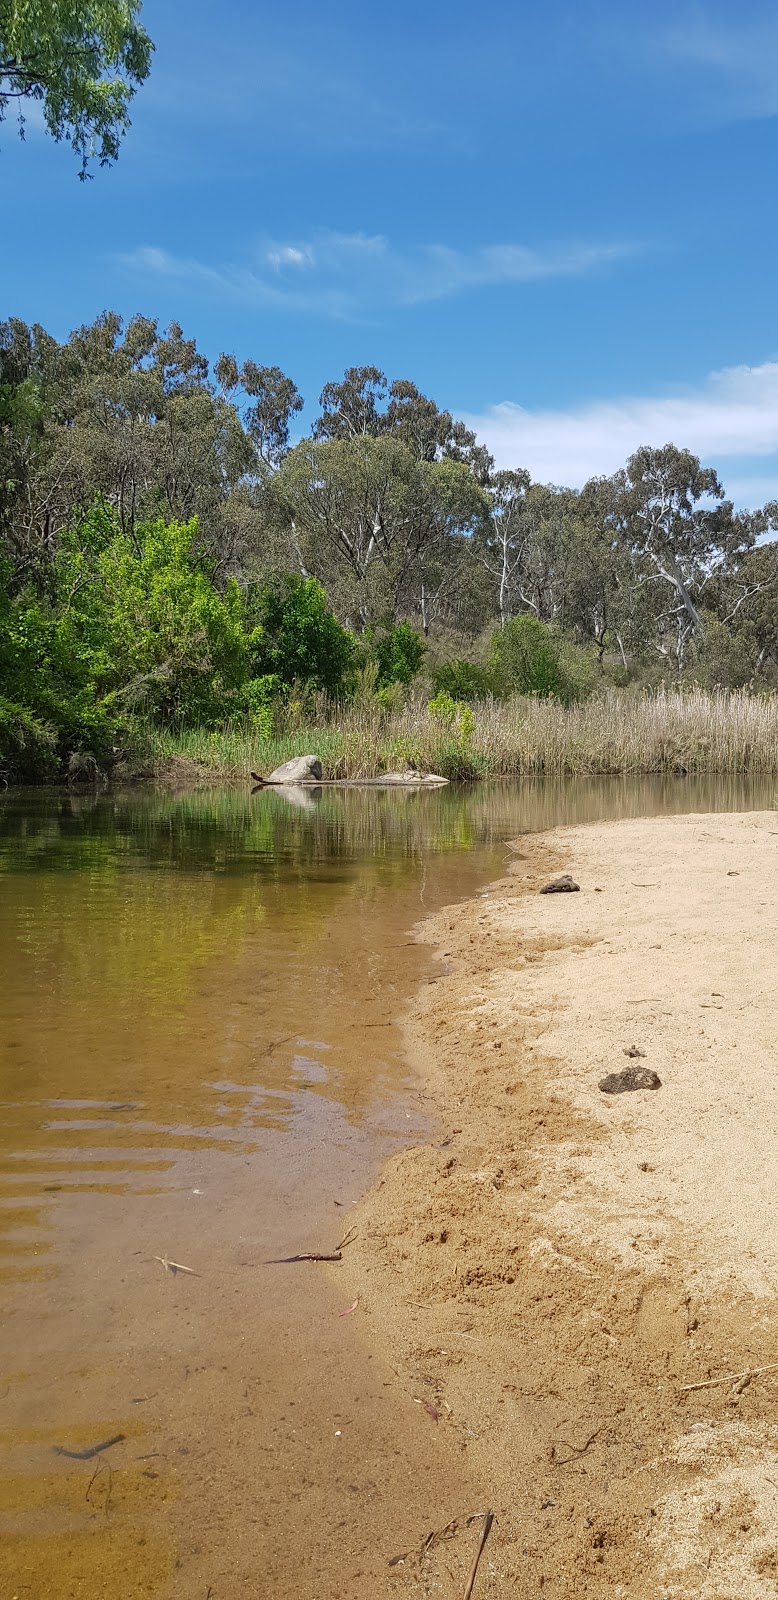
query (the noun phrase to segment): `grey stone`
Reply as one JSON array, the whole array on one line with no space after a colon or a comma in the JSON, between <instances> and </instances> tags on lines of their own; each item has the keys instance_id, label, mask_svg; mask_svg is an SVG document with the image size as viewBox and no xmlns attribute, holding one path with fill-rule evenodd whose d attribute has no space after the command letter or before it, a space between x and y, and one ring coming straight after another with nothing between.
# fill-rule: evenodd
<instances>
[{"instance_id":1,"label":"grey stone","mask_svg":"<svg viewBox=\"0 0 778 1600\"><path fill-rule=\"evenodd\" d=\"M288 785L314 783L320 781L322 777L322 766L318 757L311 754L290 759L274 770L265 781L268 784Z\"/></svg>"},{"instance_id":2,"label":"grey stone","mask_svg":"<svg viewBox=\"0 0 778 1600\"><path fill-rule=\"evenodd\" d=\"M579 892L580 887L569 874L565 874L550 882L538 891L543 894Z\"/></svg>"},{"instance_id":3,"label":"grey stone","mask_svg":"<svg viewBox=\"0 0 778 1600\"><path fill-rule=\"evenodd\" d=\"M652 1070L641 1067L627 1067L619 1072L609 1074L599 1082L598 1088L605 1094L614 1094L644 1090L658 1090L661 1086L661 1081L658 1075Z\"/></svg>"}]
</instances>

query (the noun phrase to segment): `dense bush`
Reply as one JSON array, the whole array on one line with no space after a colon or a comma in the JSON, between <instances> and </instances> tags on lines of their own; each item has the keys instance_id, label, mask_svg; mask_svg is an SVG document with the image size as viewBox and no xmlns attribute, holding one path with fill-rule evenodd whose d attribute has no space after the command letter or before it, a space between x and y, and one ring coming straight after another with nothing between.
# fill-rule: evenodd
<instances>
[{"instance_id":1,"label":"dense bush","mask_svg":"<svg viewBox=\"0 0 778 1600\"><path fill-rule=\"evenodd\" d=\"M233 578L219 592L194 519L187 523L156 519L126 531L108 507L100 503L61 536L45 595L30 589L12 595L10 566L0 567L0 771L7 777L49 777L65 771L88 773L107 766L136 718L178 731L193 726L213 727L236 714L260 721L274 697L298 680L334 695L343 690L354 659L355 642L328 609L324 592L316 582L290 576L268 587L243 590Z\"/></svg>"},{"instance_id":2,"label":"dense bush","mask_svg":"<svg viewBox=\"0 0 778 1600\"><path fill-rule=\"evenodd\" d=\"M567 705L584 697L593 688L597 668L589 653L557 634L552 628L530 615L521 615L512 618L494 632L491 643L491 668L496 693L504 697L514 694L532 694L544 698L554 698Z\"/></svg>"},{"instance_id":3,"label":"dense bush","mask_svg":"<svg viewBox=\"0 0 778 1600\"><path fill-rule=\"evenodd\" d=\"M417 675L421 667L426 648L425 641L406 620L380 635L372 632L365 637L368 648L377 665L377 681L379 688L395 683L410 684Z\"/></svg>"},{"instance_id":4,"label":"dense bush","mask_svg":"<svg viewBox=\"0 0 778 1600\"><path fill-rule=\"evenodd\" d=\"M336 696L344 690L355 659L355 642L351 633L340 625L328 607L325 592L315 579L305 579L290 573L264 586L250 584L245 592L245 613L251 628L251 678L274 675L281 687L303 682Z\"/></svg>"},{"instance_id":5,"label":"dense bush","mask_svg":"<svg viewBox=\"0 0 778 1600\"><path fill-rule=\"evenodd\" d=\"M487 668L459 658L438 664L432 671L432 680L436 693L446 693L456 700L465 701L487 699L495 694L494 674Z\"/></svg>"}]
</instances>

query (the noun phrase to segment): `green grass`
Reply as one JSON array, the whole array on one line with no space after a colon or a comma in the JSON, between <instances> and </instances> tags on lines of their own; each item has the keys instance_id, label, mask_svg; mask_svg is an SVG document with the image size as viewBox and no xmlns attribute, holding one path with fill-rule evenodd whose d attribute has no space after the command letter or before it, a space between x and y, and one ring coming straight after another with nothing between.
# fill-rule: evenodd
<instances>
[{"instance_id":1,"label":"green grass","mask_svg":"<svg viewBox=\"0 0 778 1600\"><path fill-rule=\"evenodd\" d=\"M322 700L302 719L299 706L278 710L272 738L246 724L230 724L217 731L197 730L176 734L153 728L140 733L129 767L141 776L162 777L177 770L184 781L187 774L244 780L250 770L265 774L293 755L313 752L321 758L325 778L365 778L403 767L410 759L421 769L454 778L514 776L679 773L778 773L778 695L696 690L650 692L610 691L568 708L553 701L518 697L506 703L487 702L474 706L474 727L470 737L436 718L424 703L411 702L393 712L374 702L343 707Z\"/></svg>"}]
</instances>

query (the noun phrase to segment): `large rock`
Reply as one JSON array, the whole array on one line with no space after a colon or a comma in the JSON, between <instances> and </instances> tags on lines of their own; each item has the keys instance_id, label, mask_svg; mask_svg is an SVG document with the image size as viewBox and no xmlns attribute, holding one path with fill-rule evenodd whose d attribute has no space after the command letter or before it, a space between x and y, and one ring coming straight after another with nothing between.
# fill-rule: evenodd
<instances>
[{"instance_id":1,"label":"large rock","mask_svg":"<svg viewBox=\"0 0 778 1600\"><path fill-rule=\"evenodd\" d=\"M314 755L305 755L291 759L275 769L265 781L269 785L288 785L314 783L319 782L322 778L322 766L318 757Z\"/></svg>"}]
</instances>

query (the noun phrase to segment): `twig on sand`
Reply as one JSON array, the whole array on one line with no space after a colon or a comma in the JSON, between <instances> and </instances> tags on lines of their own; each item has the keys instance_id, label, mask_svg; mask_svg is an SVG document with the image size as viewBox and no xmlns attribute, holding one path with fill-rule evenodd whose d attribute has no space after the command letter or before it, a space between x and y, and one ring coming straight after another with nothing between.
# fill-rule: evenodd
<instances>
[{"instance_id":1,"label":"twig on sand","mask_svg":"<svg viewBox=\"0 0 778 1600\"><path fill-rule=\"evenodd\" d=\"M556 1444L551 1445L551 1462L556 1465L564 1465L586 1453L603 1428L599 1427L592 1433L581 1447L574 1446L567 1441L562 1440L558 1441L572 1453L564 1457L558 1456Z\"/></svg>"},{"instance_id":2,"label":"twig on sand","mask_svg":"<svg viewBox=\"0 0 778 1600\"><path fill-rule=\"evenodd\" d=\"M744 1379L750 1380L755 1377L774 1371L778 1371L778 1362L761 1367L748 1369L739 1372L731 1373L721 1377L705 1380L682 1386L680 1392L685 1393L737 1382Z\"/></svg>"},{"instance_id":3,"label":"twig on sand","mask_svg":"<svg viewBox=\"0 0 778 1600\"><path fill-rule=\"evenodd\" d=\"M478 1512L466 1516L454 1519L441 1529L429 1532L419 1548L415 1551L402 1553L390 1559L388 1565L392 1567L399 1566L410 1560L415 1562L420 1566L426 1557L440 1544L451 1540L464 1529L470 1527L472 1523L488 1516L493 1516L491 1512Z\"/></svg>"},{"instance_id":4,"label":"twig on sand","mask_svg":"<svg viewBox=\"0 0 778 1600\"><path fill-rule=\"evenodd\" d=\"M178 1271L188 1275L199 1276L195 1270L184 1265L171 1260L166 1256L159 1256L155 1255L153 1259L161 1263L166 1272L171 1272L174 1276Z\"/></svg>"},{"instance_id":5,"label":"twig on sand","mask_svg":"<svg viewBox=\"0 0 778 1600\"><path fill-rule=\"evenodd\" d=\"M463 1600L470 1600L473 1590L479 1564L494 1518L494 1511L488 1510L485 1514L479 1541L475 1554L473 1562L463 1595Z\"/></svg>"}]
</instances>

